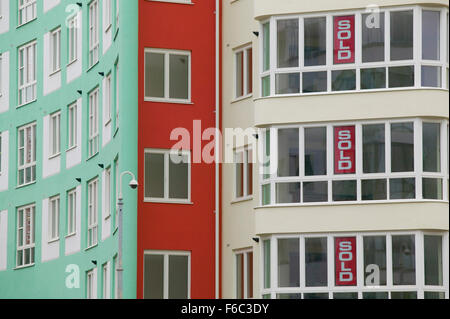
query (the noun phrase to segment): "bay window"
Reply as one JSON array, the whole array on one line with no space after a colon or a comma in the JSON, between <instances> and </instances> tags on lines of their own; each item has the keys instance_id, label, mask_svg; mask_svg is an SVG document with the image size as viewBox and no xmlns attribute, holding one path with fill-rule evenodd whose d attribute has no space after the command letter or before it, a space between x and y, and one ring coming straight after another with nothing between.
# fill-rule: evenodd
<instances>
[{"instance_id":1,"label":"bay window","mask_svg":"<svg viewBox=\"0 0 450 319\"><path fill-rule=\"evenodd\" d=\"M280 299L438 299L448 297L448 287L444 283L445 270L448 265L448 252L444 248L448 243L448 233L416 231L409 232L385 232L369 233L363 232L344 234L277 234L263 238L263 244L261 248L262 276L260 277L263 296ZM270 272L275 272L277 276L272 276Z\"/></svg>"},{"instance_id":2,"label":"bay window","mask_svg":"<svg viewBox=\"0 0 450 319\"><path fill-rule=\"evenodd\" d=\"M293 205L326 203L331 204L375 201L414 200L448 200L448 165L441 165L447 158L448 123L444 120L428 120L417 118L379 121L369 121L340 124L335 123L277 126L262 130L260 142L263 157L260 166L260 179L261 205Z\"/></svg>"},{"instance_id":3,"label":"bay window","mask_svg":"<svg viewBox=\"0 0 450 319\"><path fill-rule=\"evenodd\" d=\"M446 8L406 7L382 8L380 12L370 13L363 11L356 11L347 13L307 14L286 17L274 16L261 24L262 34L261 96L293 95L319 93L345 92L386 89L416 88L447 88L448 58L446 59L448 48L448 12Z\"/></svg>"}]
</instances>

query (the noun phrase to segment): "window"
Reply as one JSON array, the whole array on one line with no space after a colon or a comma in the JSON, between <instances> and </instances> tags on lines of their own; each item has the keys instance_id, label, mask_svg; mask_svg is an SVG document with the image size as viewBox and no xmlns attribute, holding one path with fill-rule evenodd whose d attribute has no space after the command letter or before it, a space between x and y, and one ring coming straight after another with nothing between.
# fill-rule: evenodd
<instances>
[{"instance_id":1,"label":"window","mask_svg":"<svg viewBox=\"0 0 450 319\"><path fill-rule=\"evenodd\" d=\"M236 275L236 299L249 299L253 298L253 252L250 250L246 251L240 251L235 253L235 259L236 263L235 267Z\"/></svg>"},{"instance_id":2,"label":"window","mask_svg":"<svg viewBox=\"0 0 450 319\"><path fill-rule=\"evenodd\" d=\"M103 299L110 299L110 285L109 276L110 278L109 269L109 263L105 263L102 267L102 295Z\"/></svg>"},{"instance_id":3,"label":"window","mask_svg":"<svg viewBox=\"0 0 450 319\"><path fill-rule=\"evenodd\" d=\"M105 192L104 190L105 196L105 205L104 209L106 213L105 216L108 217L111 215L111 169L110 167L105 170L105 183L104 181L105 188Z\"/></svg>"},{"instance_id":4,"label":"window","mask_svg":"<svg viewBox=\"0 0 450 319\"><path fill-rule=\"evenodd\" d=\"M444 14L448 12L446 8L406 7L384 8L379 12L369 13L365 11L355 11L347 14L335 13L322 14L322 16L305 14L294 16L277 16L261 23L262 42L261 49L262 64L260 73L262 97L272 96L361 91L370 90L412 88L445 88L448 81L445 75L448 71L448 62L442 56L445 36L441 33L449 32L442 27L445 23ZM238 78L237 89L241 91L241 84ZM237 69L241 68L238 55Z\"/></svg>"},{"instance_id":5,"label":"window","mask_svg":"<svg viewBox=\"0 0 450 319\"><path fill-rule=\"evenodd\" d=\"M0 132L0 176L2 172L2 132Z\"/></svg>"},{"instance_id":6,"label":"window","mask_svg":"<svg viewBox=\"0 0 450 319\"><path fill-rule=\"evenodd\" d=\"M60 200L59 196L55 196L55 197L49 199L48 230L48 241L53 241L59 239L59 224L60 216L59 218L60 210Z\"/></svg>"},{"instance_id":7,"label":"window","mask_svg":"<svg viewBox=\"0 0 450 319\"><path fill-rule=\"evenodd\" d=\"M93 0L89 5L89 67L91 67L98 62L99 56L99 21L98 4L98 0Z\"/></svg>"},{"instance_id":8,"label":"window","mask_svg":"<svg viewBox=\"0 0 450 319\"><path fill-rule=\"evenodd\" d=\"M37 10L36 0L18 0L18 24L19 26L24 24L36 18Z\"/></svg>"},{"instance_id":9,"label":"window","mask_svg":"<svg viewBox=\"0 0 450 319\"><path fill-rule=\"evenodd\" d=\"M76 228L77 202L77 193L76 189L72 189L74 190L70 190L67 194L67 235L72 235L76 233Z\"/></svg>"},{"instance_id":10,"label":"window","mask_svg":"<svg viewBox=\"0 0 450 319\"><path fill-rule=\"evenodd\" d=\"M111 87L111 74L108 74L105 80L105 90L104 94L105 98L105 107L104 114L105 124L109 123L111 121L111 117L112 109L111 111L112 106L111 99L111 92L112 94Z\"/></svg>"},{"instance_id":11,"label":"window","mask_svg":"<svg viewBox=\"0 0 450 319\"><path fill-rule=\"evenodd\" d=\"M190 252L180 252L172 251L170 252L144 251L144 299L190 299Z\"/></svg>"},{"instance_id":12,"label":"window","mask_svg":"<svg viewBox=\"0 0 450 319\"><path fill-rule=\"evenodd\" d=\"M87 227L88 225L87 232L87 248L91 247L97 244L98 238L98 224L97 220L98 214L98 180L96 179L88 183L88 206Z\"/></svg>"},{"instance_id":13,"label":"window","mask_svg":"<svg viewBox=\"0 0 450 319\"><path fill-rule=\"evenodd\" d=\"M119 17L120 7L119 0L114 1L116 2L116 30L120 29L119 28Z\"/></svg>"},{"instance_id":14,"label":"window","mask_svg":"<svg viewBox=\"0 0 450 319\"><path fill-rule=\"evenodd\" d=\"M447 127L447 121L436 121L421 119L399 119L387 121L372 121L358 122L342 125L332 123L295 126L279 126L263 130L261 145L265 159L261 169L262 176L260 185L262 205L292 205L320 203L336 204L342 202L355 202L410 200L448 200L447 166L441 163L448 147L441 136ZM276 155L277 161L269 161L271 153ZM240 177L240 166L237 165L236 177ZM240 194L240 184L236 184L238 194ZM417 161L423 162L418 165Z\"/></svg>"},{"instance_id":15,"label":"window","mask_svg":"<svg viewBox=\"0 0 450 319\"><path fill-rule=\"evenodd\" d=\"M34 264L35 260L35 204L18 208L17 213L17 243L16 266L19 267L26 266Z\"/></svg>"},{"instance_id":16,"label":"window","mask_svg":"<svg viewBox=\"0 0 450 319\"><path fill-rule=\"evenodd\" d=\"M77 119L77 104L76 102L68 106L68 149L70 149L77 146L77 124L78 126Z\"/></svg>"},{"instance_id":17,"label":"window","mask_svg":"<svg viewBox=\"0 0 450 319\"><path fill-rule=\"evenodd\" d=\"M20 106L33 101L36 99L36 86L37 82L36 73L36 42L32 42L19 48L18 57L18 77L19 81L18 90L18 105Z\"/></svg>"},{"instance_id":18,"label":"window","mask_svg":"<svg viewBox=\"0 0 450 319\"><path fill-rule=\"evenodd\" d=\"M111 27L112 21L112 0L104 0L105 12L105 19L104 23L105 27L105 30L107 30Z\"/></svg>"},{"instance_id":19,"label":"window","mask_svg":"<svg viewBox=\"0 0 450 319\"><path fill-rule=\"evenodd\" d=\"M118 220L119 211L117 203L118 202L119 194L120 176L119 165L119 161L118 156L114 161L115 182L115 227L118 227L118 223L119 219Z\"/></svg>"},{"instance_id":20,"label":"window","mask_svg":"<svg viewBox=\"0 0 450 319\"><path fill-rule=\"evenodd\" d=\"M18 186L26 185L32 183L36 180L36 123L32 123L19 128L18 131Z\"/></svg>"},{"instance_id":21,"label":"window","mask_svg":"<svg viewBox=\"0 0 450 319\"><path fill-rule=\"evenodd\" d=\"M61 29L59 28L56 30L51 32L50 35L50 51L49 49L50 55L50 73L52 73L56 72L60 70L60 64L61 60L60 56L61 50Z\"/></svg>"},{"instance_id":22,"label":"window","mask_svg":"<svg viewBox=\"0 0 450 319\"><path fill-rule=\"evenodd\" d=\"M235 151L235 199L246 198L253 194L253 157L251 148L246 147L246 148Z\"/></svg>"},{"instance_id":23,"label":"window","mask_svg":"<svg viewBox=\"0 0 450 319\"><path fill-rule=\"evenodd\" d=\"M3 70L2 72L3 67L2 65L3 61L2 57L2 53L0 53L0 74L3 74ZM0 98L2 95L2 76L0 76Z\"/></svg>"},{"instance_id":24,"label":"window","mask_svg":"<svg viewBox=\"0 0 450 319\"><path fill-rule=\"evenodd\" d=\"M99 110L98 109L99 89L97 88L89 94L89 117L88 128L89 130L88 134L89 138L88 149L88 156L91 157L99 152L99 141L98 118L98 114Z\"/></svg>"},{"instance_id":25,"label":"window","mask_svg":"<svg viewBox=\"0 0 450 319\"><path fill-rule=\"evenodd\" d=\"M170 202L186 203L190 202L190 151L153 150L145 150L144 195L145 201Z\"/></svg>"},{"instance_id":26,"label":"window","mask_svg":"<svg viewBox=\"0 0 450 319\"><path fill-rule=\"evenodd\" d=\"M190 74L190 52L186 51L165 50L153 49L145 49L145 99L148 101L163 101L179 103L190 102L191 97L190 90L191 85Z\"/></svg>"},{"instance_id":27,"label":"window","mask_svg":"<svg viewBox=\"0 0 450 319\"><path fill-rule=\"evenodd\" d=\"M312 235L304 234L274 235L263 240L262 254L261 258L263 262L261 282L262 294L279 299L398 299L416 299L441 298L449 291L443 282L444 269L448 268L447 253L443 248L445 238L443 233L414 232L404 232L335 234L318 234ZM278 276L270 276L270 271L275 271ZM273 265L276 269L270 269L264 265Z\"/></svg>"},{"instance_id":28,"label":"window","mask_svg":"<svg viewBox=\"0 0 450 319\"><path fill-rule=\"evenodd\" d=\"M116 114L116 130L119 126L119 82L120 78L119 77L119 61L117 61L115 65L116 74L115 79L115 96Z\"/></svg>"},{"instance_id":29,"label":"window","mask_svg":"<svg viewBox=\"0 0 450 319\"><path fill-rule=\"evenodd\" d=\"M68 62L69 64L73 62L77 59L78 41L78 18L76 14L75 16L74 16L68 20Z\"/></svg>"},{"instance_id":30,"label":"window","mask_svg":"<svg viewBox=\"0 0 450 319\"><path fill-rule=\"evenodd\" d=\"M94 270L93 270L86 272L86 298L89 299L95 299L95 284L96 286Z\"/></svg>"},{"instance_id":31,"label":"window","mask_svg":"<svg viewBox=\"0 0 450 319\"><path fill-rule=\"evenodd\" d=\"M49 157L54 156L59 154L60 152L60 122L61 114L62 113L58 112L57 113L50 115L50 135L49 146L50 144L49 151Z\"/></svg>"},{"instance_id":32,"label":"window","mask_svg":"<svg viewBox=\"0 0 450 319\"><path fill-rule=\"evenodd\" d=\"M252 94L252 77L253 73L252 66L252 61L253 57L252 47L245 47L247 48L240 49L235 52L235 97L238 98Z\"/></svg>"}]
</instances>

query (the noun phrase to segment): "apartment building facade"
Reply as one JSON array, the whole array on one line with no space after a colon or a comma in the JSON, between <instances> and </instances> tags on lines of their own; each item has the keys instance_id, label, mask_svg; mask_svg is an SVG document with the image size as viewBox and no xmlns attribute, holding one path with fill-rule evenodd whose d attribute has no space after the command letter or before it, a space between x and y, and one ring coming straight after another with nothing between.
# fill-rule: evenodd
<instances>
[{"instance_id":1,"label":"apartment building facade","mask_svg":"<svg viewBox=\"0 0 450 319\"><path fill-rule=\"evenodd\" d=\"M230 143L236 160L222 167L222 298L313 299L382 299L449 298L448 223L448 3L444 1L387 0L374 3L362 0L342 1L302 1L239 0L223 2L223 87L223 127L256 129L239 142Z\"/></svg>"},{"instance_id":2,"label":"apartment building facade","mask_svg":"<svg viewBox=\"0 0 450 319\"><path fill-rule=\"evenodd\" d=\"M0 173L0 298L117 298L118 211L116 205L120 172L127 170L137 174L137 143L129 143L137 140L137 61L137 3L130 1L95 0L91 1L41 0L14 1L2 0L0 4L0 54L1 58L0 105L1 168ZM126 186L123 190L124 203L124 249L123 258L124 298L136 298L136 213L137 205L135 192Z\"/></svg>"}]
</instances>

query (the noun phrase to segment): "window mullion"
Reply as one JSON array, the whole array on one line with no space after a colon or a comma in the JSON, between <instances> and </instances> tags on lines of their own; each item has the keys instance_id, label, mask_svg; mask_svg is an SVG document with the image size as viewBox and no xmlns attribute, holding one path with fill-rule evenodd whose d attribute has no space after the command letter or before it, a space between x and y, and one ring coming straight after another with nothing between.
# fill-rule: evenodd
<instances>
[{"instance_id":1,"label":"window mullion","mask_svg":"<svg viewBox=\"0 0 450 319\"><path fill-rule=\"evenodd\" d=\"M165 299L169 299L169 256L168 254L164 254L164 258L163 277L163 298Z\"/></svg>"},{"instance_id":2,"label":"window mullion","mask_svg":"<svg viewBox=\"0 0 450 319\"><path fill-rule=\"evenodd\" d=\"M270 47L270 60L269 64L270 80L270 96L274 96L275 94L276 87L275 86L275 74L273 70L277 67L277 26L276 22L277 20L273 17L271 17L270 22L269 28L270 30L270 41L269 39Z\"/></svg>"},{"instance_id":3,"label":"window mullion","mask_svg":"<svg viewBox=\"0 0 450 319\"><path fill-rule=\"evenodd\" d=\"M361 192L362 194L361 187L361 179L363 172L363 153L362 130L362 126L361 124L357 124L356 126L355 124L355 142L354 140L356 151L356 155L355 159L356 163L356 179L357 187L356 191L357 201L361 201L362 197Z\"/></svg>"},{"instance_id":4,"label":"window mullion","mask_svg":"<svg viewBox=\"0 0 450 319\"><path fill-rule=\"evenodd\" d=\"M422 149L423 151L422 136L422 122L419 118L414 121L414 159L415 157L414 166L414 174L416 178L416 199L422 199L422 186L423 164L423 154Z\"/></svg>"},{"instance_id":5,"label":"window mullion","mask_svg":"<svg viewBox=\"0 0 450 319\"><path fill-rule=\"evenodd\" d=\"M330 292L335 286L335 262L334 241L334 237L332 236L327 236L327 265L328 283L327 287Z\"/></svg>"},{"instance_id":6,"label":"window mullion","mask_svg":"<svg viewBox=\"0 0 450 319\"><path fill-rule=\"evenodd\" d=\"M386 281L387 289L389 289L393 287L393 272L392 251L392 236L391 234L387 234L386 239Z\"/></svg>"},{"instance_id":7,"label":"window mullion","mask_svg":"<svg viewBox=\"0 0 450 319\"><path fill-rule=\"evenodd\" d=\"M167 53L167 51L164 55L164 97L167 99L171 98L170 97L170 87L169 89L170 81L170 53Z\"/></svg>"},{"instance_id":8,"label":"window mullion","mask_svg":"<svg viewBox=\"0 0 450 319\"><path fill-rule=\"evenodd\" d=\"M169 153L165 152L164 155L164 199L169 199L169 170L170 158Z\"/></svg>"},{"instance_id":9,"label":"window mullion","mask_svg":"<svg viewBox=\"0 0 450 319\"><path fill-rule=\"evenodd\" d=\"M414 71L415 69L414 76L415 78L414 83L414 87L419 88L421 87L421 64L420 64L422 57L422 9L417 5L413 10L413 35L414 33L413 40L413 50Z\"/></svg>"},{"instance_id":10,"label":"window mullion","mask_svg":"<svg viewBox=\"0 0 450 319\"><path fill-rule=\"evenodd\" d=\"M333 66L333 56L334 52L333 51L334 47L333 38L333 16L327 14L326 19L326 63L327 71L326 69L327 75L327 88L326 92L331 92L332 88L332 78L331 69Z\"/></svg>"},{"instance_id":11,"label":"window mullion","mask_svg":"<svg viewBox=\"0 0 450 319\"><path fill-rule=\"evenodd\" d=\"M299 241L300 239L299 245L300 251L299 255L300 265L300 288L303 289L306 287L306 270L305 247L305 240L304 236L300 236Z\"/></svg>"},{"instance_id":12,"label":"window mullion","mask_svg":"<svg viewBox=\"0 0 450 319\"><path fill-rule=\"evenodd\" d=\"M333 153L334 146L333 131L333 127L331 124L326 126L326 132L327 138L326 143L326 147L327 153L326 151L327 163L327 180L328 194L328 198L327 202L332 202L332 184L329 180L333 177L334 171L333 173L334 163L334 151Z\"/></svg>"},{"instance_id":13,"label":"window mullion","mask_svg":"<svg viewBox=\"0 0 450 319\"><path fill-rule=\"evenodd\" d=\"M415 253L416 273L415 273L417 292L417 299L424 299L424 283L425 273L424 264L425 260L424 251L424 236L423 232L416 232L414 238L415 236Z\"/></svg>"}]
</instances>

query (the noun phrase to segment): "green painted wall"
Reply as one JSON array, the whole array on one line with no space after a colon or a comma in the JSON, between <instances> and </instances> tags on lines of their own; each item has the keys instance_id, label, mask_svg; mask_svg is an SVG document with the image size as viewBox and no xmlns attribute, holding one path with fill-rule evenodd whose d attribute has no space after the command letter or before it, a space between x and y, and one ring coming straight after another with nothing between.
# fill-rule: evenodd
<instances>
[{"instance_id":1,"label":"green painted wall","mask_svg":"<svg viewBox=\"0 0 450 319\"><path fill-rule=\"evenodd\" d=\"M0 131L9 130L9 189L0 193L0 211L8 210L7 270L0 272L0 298L86 298L86 272L94 267L90 260L97 260L97 284L98 298L102 297L102 263L112 260L118 249L118 232L114 230L114 222L111 223L111 236L101 241L102 213L101 200L101 169L98 164L114 167L114 158L119 156L119 171L130 170L137 176L137 131L138 31L138 0L120 0L120 29L116 32L114 13L112 45L104 56L102 44L102 0L100 0L99 13L100 36L99 63L88 71L88 5L90 1L80 0L82 4L83 60L82 75L66 85L67 45L67 29L64 22L67 16L66 7L76 2L68 0L61 0L60 4L43 14L43 0L37 0L37 19L17 28L17 1L10 1L10 31L0 35L0 52L9 51L10 89L10 103L8 111L0 114ZM88 92L99 85L102 89L102 78L97 72L114 73L114 65L119 57L120 126L117 131L113 114L112 140L102 149L102 93L99 98L99 130L100 152L87 160L88 148ZM124 298L136 298L136 254L137 192L127 187L129 179L125 178L123 191L125 204L124 209L124 253L123 257L124 277ZM37 39L37 101L17 108L17 78L18 52L17 48L33 39ZM36 183L17 189L17 128L34 120L37 124ZM31 203L36 203L35 244L35 265L16 270L16 208ZM60 193L60 250L58 259L41 263L42 200ZM61 173L42 179L42 160L43 128L43 117L57 110L61 110ZM61 24L61 88L43 97L43 35ZM65 257L66 201L67 191L79 185L77 177L82 178L81 251ZM82 90L82 162L66 171L67 119L67 106L79 98L78 90ZM98 246L86 250L87 234L87 180L99 176ZM80 267L80 288L66 288L66 267L72 263ZM115 175L111 175L113 188ZM115 1L111 1L115 13ZM115 287L112 281L111 290Z\"/></svg>"}]
</instances>

